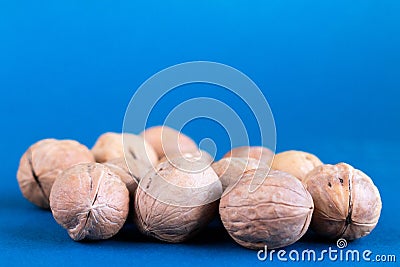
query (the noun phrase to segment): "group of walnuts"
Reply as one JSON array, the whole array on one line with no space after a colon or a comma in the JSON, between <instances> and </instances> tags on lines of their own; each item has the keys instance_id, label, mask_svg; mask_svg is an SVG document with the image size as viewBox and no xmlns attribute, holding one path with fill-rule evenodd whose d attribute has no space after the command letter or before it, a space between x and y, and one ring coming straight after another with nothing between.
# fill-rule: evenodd
<instances>
[{"instance_id":1,"label":"group of walnuts","mask_svg":"<svg viewBox=\"0 0 400 267\"><path fill-rule=\"evenodd\" d=\"M133 221L142 233L167 242L183 242L200 231L219 213L223 225L233 239L242 246L253 249L262 248L266 245L270 249L283 247L292 244L301 238L310 226L314 232L330 239L345 238L350 241L369 234L378 222L382 204L378 189L367 175L345 163L333 165L324 164L314 155L299 151L288 151L276 154L264 147L240 147L232 149L220 160L215 162L207 152L199 150L194 141L176 130L165 126L158 126L147 129L139 135L110 133L101 135L91 150L76 141L68 140L45 139L34 144L24 153L20 161L17 177L22 194L31 202L42 208L50 208L55 219L74 240L110 238L120 230L126 221Z\"/></svg>"}]
</instances>

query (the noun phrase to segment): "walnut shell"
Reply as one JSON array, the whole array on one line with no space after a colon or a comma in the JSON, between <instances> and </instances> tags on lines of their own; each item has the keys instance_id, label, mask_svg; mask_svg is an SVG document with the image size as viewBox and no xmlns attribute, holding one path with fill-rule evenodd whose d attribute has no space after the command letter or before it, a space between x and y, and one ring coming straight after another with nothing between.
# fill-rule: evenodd
<instances>
[{"instance_id":1,"label":"walnut shell","mask_svg":"<svg viewBox=\"0 0 400 267\"><path fill-rule=\"evenodd\" d=\"M140 135L153 147L157 154L159 159L163 158L166 155L181 154L195 152L198 150L196 143L189 137L167 126L154 126L156 127L151 127L142 132Z\"/></svg>"},{"instance_id":2,"label":"walnut shell","mask_svg":"<svg viewBox=\"0 0 400 267\"><path fill-rule=\"evenodd\" d=\"M348 240L353 240L368 235L375 227L379 220L382 204L379 191L368 176L362 172L345 163L340 163L335 165L322 165L316 168L307 175L304 181L308 190L311 194L313 198L315 206L311 227L317 234L333 239L344 238Z\"/></svg>"},{"instance_id":3,"label":"walnut shell","mask_svg":"<svg viewBox=\"0 0 400 267\"><path fill-rule=\"evenodd\" d=\"M124 159L126 158L118 158L102 163L107 167L122 180L125 184L129 192L131 198L134 197L138 184L140 180L146 173L150 168L147 164L135 159L130 158ZM129 168L127 161L129 161Z\"/></svg>"},{"instance_id":4,"label":"walnut shell","mask_svg":"<svg viewBox=\"0 0 400 267\"><path fill-rule=\"evenodd\" d=\"M306 232L310 223L313 210L313 202L311 196L300 181L290 174L279 171L269 171L269 169L254 169L246 172L238 184L231 190L221 198L219 210L222 222L224 226L232 238L239 244L247 248L254 249L262 249L265 245L270 249L279 248L292 244L301 238ZM260 182L259 187L254 191L250 192L249 188L253 179Z\"/></svg>"},{"instance_id":5,"label":"walnut shell","mask_svg":"<svg viewBox=\"0 0 400 267\"><path fill-rule=\"evenodd\" d=\"M301 151L297 151L291 150L293 151L287 151L276 154L273 161L271 168L276 170L280 170L291 174L298 178L301 181L303 181L308 173L314 169L314 168L323 164L315 155L305 152Z\"/></svg>"},{"instance_id":6,"label":"walnut shell","mask_svg":"<svg viewBox=\"0 0 400 267\"><path fill-rule=\"evenodd\" d=\"M182 158L183 163L182 169L173 166L168 161L160 163L155 170L151 170L140 182L137 191L135 199L135 215L136 223L140 231L145 234L164 241L175 243L184 241L190 238L207 225L210 221L216 215L218 207L217 200L222 194L222 187L215 172L209 167L200 172L187 172L182 170L188 168L187 164L193 164L187 162Z\"/></svg>"},{"instance_id":7,"label":"walnut shell","mask_svg":"<svg viewBox=\"0 0 400 267\"><path fill-rule=\"evenodd\" d=\"M17 173L17 179L23 196L36 205L42 208L49 208L49 197L52 186L57 176L64 170L78 163L94 162L93 156L90 152L87 147L75 141L71 140L44 139L30 146L21 158L19 167Z\"/></svg>"},{"instance_id":8,"label":"walnut shell","mask_svg":"<svg viewBox=\"0 0 400 267\"><path fill-rule=\"evenodd\" d=\"M50 198L50 205L54 218L60 225L66 229L70 237L74 240L93 239L106 239L111 237L117 233L122 227L126 220L128 214L129 194L125 185L120 178L103 165L98 163L89 163L76 165L64 171L56 180L51 191Z\"/></svg>"},{"instance_id":9,"label":"walnut shell","mask_svg":"<svg viewBox=\"0 0 400 267\"><path fill-rule=\"evenodd\" d=\"M101 163L117 158L125 157L124 151L126 155L142 161L150 165L156 165L158 162L158 157L152 146L145 141L142 137L137 135L126 133L122 134L109 132L101 135L97 140L95 144L92 149L92 152L95 157L96 161Z\"/></svg>"},{"instance_id":10,"label":"walnut shell","mask_svg":"<svg viewBox=\"0 0 400 267\"><path fill-rule=\"evenodd\" d=\"M174 166L188 172L200 172L210 167L215 159L207 152L202 150L198 150L194 152L186 152L182 154L176 154L166 155L160 159L159 163L165 162L167 161Z\"/></svg>"},{"instance_id":11,"label":"walnut shell","mask_svg":"<svg viewBox=\"0 0 400 267\"><path fill-rule=\"evenodd\" d=\"M220 179L224 191L229 187L233 187L240 179L246 171L253 169L257 169L259 166L259 161L253 158L244 158L226 157L228 158L223 158L218 161L213 163L212 167Z\"/></svg>"},{"instance_id":12,"label":"walnut shell","mask_svg":"<svg viewBox=\"0 0 400 267\"><path fill-rule=\"evenodd\" d=\"M166 155L163 156L159 161L159 163L164 162L169 160L172 161L175 159L180 158L182 157L187 159L188 160L192 160L196 161L200 160L204 160L210 163L210 164L213 163L214 159L209 153L203 150L196 150L198 151L191 152L179 153L173 154L173 153Z\"/></svg>"},{"instance_id":13,"label":"walnut shell","mask_svg":"<svg viewBox=\"0 0 400 267\"><path fill-rule=\"evenodd\" d=\"M242 147L237 147L226 153L223 157L224 158L230 157L247 158L252 158L256 159L260 161L260 165L265 165L262 167L269 167L271 163L274 156L274 152L269 149L264 147L258 146L240 146Z\"/></svg>"}]
</instances>

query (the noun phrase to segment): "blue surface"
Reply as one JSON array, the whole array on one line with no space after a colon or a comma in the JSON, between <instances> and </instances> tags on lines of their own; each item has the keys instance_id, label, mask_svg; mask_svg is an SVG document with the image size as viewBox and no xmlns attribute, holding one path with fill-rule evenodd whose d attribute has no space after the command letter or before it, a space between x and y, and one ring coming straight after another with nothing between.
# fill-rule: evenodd
<instances>
[{"instance_id":1,"label":"blue surface","mask_svg":"<svg viewBox=\"0 0 400 267\"><path fill-rule=\"evenodd\" d=\"M394 254L400 259L400 244L398 192L400 186L400 123L400 1L356 1L269 1L249 3L236 1L205 1L189 4L177 1L170 3L152 2L147 4L125 1L0 1L0 89L2 185L0 189L0 265L98 265L121 264L133 266L152 265L239 265L263 265L272 263L257 261L256 252L237 246L225 233L220 223L215 222L196 239L186 244L171 245L144 238L129 227L110 241L74 243L52 218L51 213L36 208L21 197L15 177L20 155L35 141L48 137L76 139L90 147L98 135L106 131L121 131L125 109L136 88L154 73L168 66L187 61L198 60L216 61L233 66L248 75L264 92L274 113L277 129L277 150L298 149L313 152L325 162L333 163L345 161L364 171L373 178L381 193L383 204L381 220L371 235L348 245L352 249L370 249L376 254ZM219 127L200 120L184 131L198 141L209 135L219 144L218 156L228 149L226 138ZM289 249L325 249L330 245L308 235ZM159 106L158 114L163 114L191 94L182 93ZM200 95L215 92L206 86L201 90L193 84L193 91ZM227 97L227 102L244 112L239 103ZM155 124L160 120L156 115L151 122ZM207 133L203 130L202 123L206 124ZM324 262L329 265L338 263Z\"/></svg>"}]
</instances>

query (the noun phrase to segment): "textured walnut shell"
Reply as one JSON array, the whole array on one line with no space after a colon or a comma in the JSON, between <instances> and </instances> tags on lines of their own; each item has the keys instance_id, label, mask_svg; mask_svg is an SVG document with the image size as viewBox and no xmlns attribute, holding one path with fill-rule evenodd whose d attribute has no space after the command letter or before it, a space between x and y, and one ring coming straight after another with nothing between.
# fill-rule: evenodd
<instances>
[{"instance_id":1,"label":"textured walnut shell","mask_svg":"<svg viewBox=\"0 0 400 267\"><path fill-rule=\"evenodd\" d=\"M222 187L215 173L210 167L200 172L190 173L177 168L172 165L168 162L164 162L159 164L155 170L151 170L140 182L137 191L135 199L135 215L136 223L140 231L145 234L164 241L175 243L184 241L190 238L198 232L209 223L212 218L216 215L218 208L217 199L222 195ZM191 164L185 161L183 168L187 168L186 164Z\"/></svg>"},{"instance_id":2,"label":"textured walnut shell","mask_svg":"<svg viewBox=\"0 0 400 267\"><path fill-rule=\"evenodd\" d=\"M258 146L240 146L242 147L237 147L226 153L223 157L224 158L230 157L249 158L253 158L259 160L261 166L264 165L263 167L269 167L271 163L274 156L274 153L269 149L264 147Z\"/></svg>"},{"instance_id":3,"label":"textured walnut shell","mask_svg":"<svg viewBox=\"0 0 400 267\"><path fill-rule=\"evenodd\" d=\"M271 168L276 170L280 170L291 174L298 178L301 181L303 181L308 173L314 169L314 168L323 164L315 155L305 152L299 151L295 151L287 151L276 154L273 161Z\"/></svg>"},{"instance_id":4,"label":"textured walnut shell","mask_svg":"<svg viewBox=\"0 0 400 267\"><path fill-rule=\"evenodd\" d=\"M152 146L145 141L142 137L137 135L126 133L122 134L109 132L101 135L97 140L95 144L92 149L92 152L95 157L96 161L102 163L114 159L118 158L125 157L124 151L128 157L129 156L146 163L149 165L156 165L158 161L158 157Z\"/></svg>"},{"instance_id":5,"label":"textured walnut shell","mask_svg":"<svg viewBox=\"0 0 400 267\"><path fill-rule=\"evenodd\" d=\"M160 159L159 163L168 161L172 165L176 167L181 168L188 172L198 172L202 171L211 166L215 159L207 152L202 150L198 150L194 152L186 152L182 154L175 154L167 155Z\"/></svg>"},{"instance_id":6,"label":"textured walnut shell","mask_svg":"<svg viewBox=\"0 0 400 267\"><path fill-rule=\"evenodd\" d=\"M56 180L51 191L50 198L50 204L53 215L55 219L60 225L66 229L70 237L74 240L92 239L92 240L109 238L116 234L121 228L125 222L128 214L129 194L125 184L112 172L102 164L94 163L76 165L64 171Z\"/></svg>"},{"instance_id":7,"label":"textured walnut shell","mask_svg":"<svg viewBox=\"0 0 400 267\"><path fill-rule=\"evenodd\" d=\"M195 152L198 150L196 143L189 137L167 126L156 126L147 129L140 134L149 144L153 147L157 154L159 159L163 158L166 155L181 154Z\"/></svg>"},{"instance_id":8,"label":"textured walnut shell","mask_svg":"<svg viewBox=\"0 0 400 267\"><path fill-rule=\"evenodd\" d=\"M138 184L140 180L147 172L151 167L141 161L130 158L124 159L126 158L118 158L102 163L107 167L122 180L125 184L129 192L131 198L133 198L135 194ZM130 165L128 168L128 164Z\"/></svg>"},{"instance_id":9,"label":"textured walnut shell","mask_svg":"<svg viewBox=\"0 0 400 267\"><path fill-rule=\"evenodd\" d=\"M268 249L280 248L291 244L300 239L306 232L310 223L313 210L313 202L311 196L300 181L290 174L279 171L270 171L268 175L268 169L248 170L236 186L221 198L219 210L222 222L230 235L237 243L247 248L254 249L260 249L267 245ZM249 192L250 182L257 176L255 180L259 181L263 181L256 191Z\"/></svg>"},{"instance_id":10,"label":"textured walnut shell","mask_svg":"<svg viewBox=\"0 0 400 267\"><path fill-rule=\"evenodd\" d=\"M52 186L57 176L64 170L78 163L93 162L94 160L93 156L90 152L87 147L75 141L71 140L44 139L32 145L22 156L17 173L17 179L23 196L36 205L42 208L49 208L49 197Z\"/></svg>"},{"instance_id":11,"label":"textured walnut shell","mask_svg":"<svg viewBox=\"0 0 400 267\"><path fill-rule=\"evenodd\" d=\"M340 163L336 165L323 165L316 168L307 175L305 181L306 186L313 198L315 206L311 228L317 233L328 238L333 239L344 238L348 240L353 240L368 235L375 227L379 220L382 204L379 191L368 176L362 172L345 163Z\"/></svg>"},{"instance_id":12,"label":"textured walnut shell","mask_svg":"<svg viewBox=\"0 0 400 267\"><path fill-rule=\"evenodd\" d=\"M164 155L159 161L159 163L164 162L170 160L170 161L182 157L188 159L186 160L190 160L192 159L196 161L199 160L203 160L208 162L211 163L214 161L214 158L207 152L203 150L197 150L193 152L178 153L174 154Z\"/></svg>"},{"instance_id":13,"label":"textured walnut shell","mask_svg":"<svg viewBox=\"0 0 400 267\"><path fill-rule=\"evenodd\" d=\"M107 167L121 179L125 184L129 192L130 203L129 208L129 216L128 214L129 221L133 220L134 214L134 201L137 188L139 182L144 175L153 167L146 164L139 160L134 159L130 157L125 158L119 158L108 161L103 164Z\"/></svg>"},{"instance_id":14,"label":"textured walnut shell","mask_svg":"<svg viewBox=\"0 0 400 267\"><path fill-rule=\"evenodd\" d=\"M234 186L240 179L246 171L253 169L257 169L259 166L259 161L253 158L243 158L227 157L213 163L212 167L220 179L224 192L226 188Z\"/></svg>"}]
</instances>

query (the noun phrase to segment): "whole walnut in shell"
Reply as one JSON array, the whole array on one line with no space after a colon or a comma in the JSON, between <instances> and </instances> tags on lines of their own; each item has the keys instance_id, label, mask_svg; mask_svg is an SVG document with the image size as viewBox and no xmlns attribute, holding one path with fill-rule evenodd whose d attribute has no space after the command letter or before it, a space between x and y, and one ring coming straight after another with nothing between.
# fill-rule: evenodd
<instances>
[{"instance_id":1,"label":"whole walnut in shell","mask_svg":"<svg viewBox=\"0 0 400 267\"><path fill-rule=\"evenodd\" d=\"M253 169L257 169L259 166L259 161L253 158L244 158L226 157L228 158L223 158L218 161L213 163L212 167L220 179L224 192L226 188L234 186L240 179L246 171Z\"/></svg>"},{"instance_id":2,"label":"whole walnut in shell","mask_svg":"<svg viewBox=\"0 0 400 267\"><path fill-rule=\"evenodd\" d=\"M166 155L160 159L159 163L165 162L167 161L174 166L179 168L182 164L184 160L185 161L189 164L188 168L194 168L192 167L197 166L193 169L188 169L189 172L198 171L204 170L205 169L211 166L214 161L214 158L207 152L202 150L198 150L194 152L186 152L182 154L179 153L177 154ZM190 163L195 163L193 164Z\"/></svg>"},{"instance_id":3,"label":"whole walnut in shell","mask_svg":"<svg viewBox=\"0 0 400 267\"><path fill-rule=\"evenodd\" d=\"M216 174L210 167L203 169L197 163L189 162L182 158L182 164L179 164L179 168L169 163L168 161L160 163L155 170L151 170L140 182L137 191L135 199L135 213L136 223L140 231L145 234L164 241L175 243L185 241L194 235L209 223L210 220L216 215L218 208L217 199L222 195L222 186ZM189 172L188 169L202 169L201 171L195 172Z\"/></svg>"},{"instance_id":4,"label":"whole walnut in shell","mask_svg":"<svg viewBox=\"0 0 400 267\"><path fill-rule=\"evenodd\" d=\"M293 151L287 151L276 154L273 161L271 168L274 169L283 171L291 174L298 178L301 181L303 181L308 173L314 169L314 168L323 164L315 155L305 152L301 151L297 151L291 150Z\"/></svg>"},{"instance_id":5,"label":"whole walnut in shell","mask_svg":"<svg viewBox=\"0 0 400 267\"><path fill-rule=\"evenodd\" d=\"M102 163L107 167L122 180L125 184L129 192L131 198L134 197L138 184L140 180L147 172L151 167L145 163L139 161L132 158L118 158ZM128 168L128 164L130 165Z\"/></svg>"},{"instance_id":6,"label":"whole walnut in shell","mask_svg":"<svg viewBox=\"0 0 400 267\"><path fill-rule=\"evenodd\" d=\"M211 164L214 160L214 158L207 152L203 150L197 150L193 152L177 153L171 153L167 156L168 155L163 156L159 161L159 163L164 162L169 160L178 159L182 157L187 159L188 160L192 160L197 161L201 160L202 161L204 160L210 162Z\"/></svg>"},{"instance_id":7,"label":"whole walnut in shell","mask_svg":"<svg viewBox=\"0 0 400 267\"><path fill-rule=\"evenodd\" d=\"M271 163L274 156L274 152L269 149L265 147L257 146L240 146L242 147L237 147L226 153L223 157L224 158L230 157L247 158L253 158L259 160L261 166L264 165L264 167L269 167Z\"/></svg>"},{"instance_id":8,"label":"whole walnut in shell","mask_svg":"<svg viewBox=\"0 0 400 267\"><path fill-rule=\"evenodd\" d=\"M316 168L307 175L304 181L308 190L311 194L313 198L315 206L311 227L317 234L333 239L344 238L348 240L353 240L368 235L375 227L379 220L382 204L379 191L368 176L362 172L345 163L340 163L335 165L322 165Z\"/></svg>"},{"instance_id":9,"label":"whole walnut in shell","mask_svg":"<svg viewBox=\"0 0 400 267\"><path fill-rule=\"evenodd\" d=\"M128 214L129 196L128 190L120 178L103 165L98 163L89 163L87 164L78 164L64 171L56 180L51 191L50 198L50 204L53 215L55 219L60 225L66 229L70 237L74 240L92 239L92 240L109 238L116 234L122 227L126 220Z\"/></svg>"},{"instance_id":10,"label":"whole walnut in shell","mask_svg":"<svg viewBox=\"0 0 400 267\"><path fill-rule=\"evenodd\" d=\"M109 132L101 135L97 140L95 144L92 149L92 152L95 157L96 161L101 163L117 158L128 156L146 163L149 165L156 165L158 162L158 157L152 146L145 141L142 137L137 135L126 133L122 134Z\"/></svg>"},{"instance_id":11,"label":"whole walnut in shell","mask_svg":"<svg viewBox=\"0 0 400 267\"><path fill-rule=\"evenodd\" d=\"M243 176L239 183L234 186L228 193L222 196L219 209L220 215L224 226L232 238L239 244L247 248L254 249L263 249L265 245L270 249L278 248L290 245L300 239L306 232L310 223L313 210L313 202L311 196L300 181L290 174L279 171L269 171L269 169L254 169L246 172ZM254 191L250 191L250 185L253 179L260 182L259 187Z\"/></svg>"},{"instance_id":12,"label":"whole walnut in shell","mask_svg":"<svg viewBox=\"0 0 400 267\"><path fill-rule=\"evenodd\" d=\"M93 162L94 160L93 156L87 147L75 141L71 140L44 139L36 143L29 147L20 160L20 164L17 173L17 179L23 196L36 205L42 208L49 208L49 197L52 186L57 176L64 170L78 163Z\"/></svg>"},{"instance_id":13,"label":"whole walnut in shell","mask_svg":"<svg viewBox=\"0 0 400 267\"><path fill-rule=\"evenodd\" d=\"M198 148L195 142L189 137L167 126L155 126L147 129L140 134L155 150L157 154L159 159L163 158L165 155L169 155L189 153L196 152Z\"/></svg>"}]
</instances>

